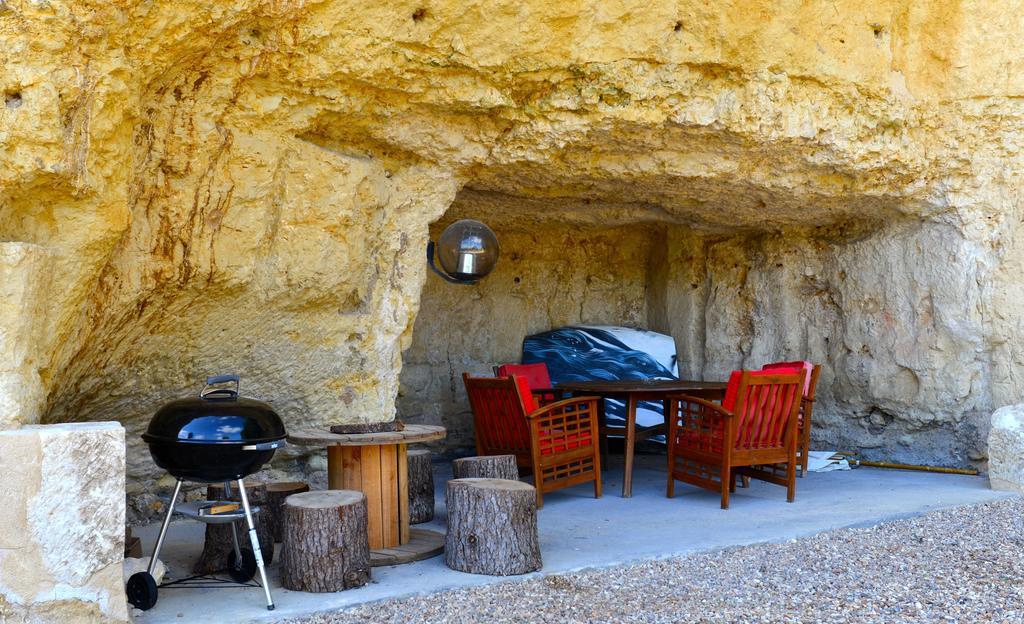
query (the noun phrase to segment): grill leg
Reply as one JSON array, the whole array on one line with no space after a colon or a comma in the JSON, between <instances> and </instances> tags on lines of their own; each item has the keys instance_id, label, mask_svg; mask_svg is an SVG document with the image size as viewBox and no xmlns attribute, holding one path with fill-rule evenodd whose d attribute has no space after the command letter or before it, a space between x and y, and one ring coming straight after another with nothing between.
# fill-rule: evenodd
<instances>
[{"instance_id":1,"label":"grill leg","mask_svg":"<svg viewBox=\"0 0 1024 624\"><path fill-rule=\"evenodd\" d=\"M266 596L268 610L274 610L275 606L270 591L259 541L247 496L243 480L239 478L238 483L240 495L244 510L249 531L250 542L253 548L254 553L263 588Z\"/></svg>"},{"instance_id":2,"label":"grill leg","mask_svg":"<svg viewBox=\"0 0 1024 624\"><path fill-rule=\"evenodd\" d=\"M233 549L236 557L235 561L239 564L243 561L238 535L236 522L230 522ZM226 497L230 499L231 495L231 482L224 482Z\"/></svg>"},{"instance_id":3,"label":"grill leg","mask_svg":"<svg viewBox=\"0 0 1024 624\"><path fill-rule=\"evenodd\" d=\"M236 524L233 520L230 524L232 540L233 550L236 558L235 561L241 563L242 561L242 557Z\"/></svg>"},{"instance_id":4,"label":"grill leg","mask_svg":"<svg viewBox=\"0 0 1024 624\"><path fill-rule=\"evenodd\" d=\"M175 504L180 492L182 481L177 479L175 488L169 503L168 509L160 530L153 554L147 568L147 573L152 576L161 549L164 541L165 537L174 509Z\"/></svg>"}]
</instances>

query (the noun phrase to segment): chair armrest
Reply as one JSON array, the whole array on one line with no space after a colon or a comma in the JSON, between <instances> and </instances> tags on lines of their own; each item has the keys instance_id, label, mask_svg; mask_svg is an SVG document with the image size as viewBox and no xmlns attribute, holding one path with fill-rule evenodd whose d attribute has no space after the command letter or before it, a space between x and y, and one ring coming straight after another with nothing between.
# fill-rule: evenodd
<instances>
[{"instance_id":1,"label":"chair armrest","mask_svg":"<svg viewBox=\"0 0 1024 624\"><path fill-rule=\"evenodd\" d=\"M667 399L670 414L665 415L669 425L668 438L671 449L686 449L692 451L716 453L729 446L725 441L729 438L735 426L734 414L720 405L707 400L687 395L671 395Z\"/></svg>"},{"instance_id":2,"label":"chair armrest","mask_svg":"<svg viewBox=\"0 0 1024 624\"><path fill-rule=\"evenodd\" d=\"M684 408L684 410L704 420L717 419L726 419L734 417L734 413L727 410L719 404L707 400L692 396L683 394L684 395L668 395L667 400L671 402L676 401L691 404L697 406L697 409L688 409Z\"/></svg>"},{"instance_id":3,"label":"chair armrest","mask_svg":"<svg viewBox=\"0 0 1024 624\"><path fill-rule=\"evenodd\" d=\"M593 410L596 414L597 406L602 397L594 396L583 396L564 399L545 405L527 415L527 420L532 420L552 415L552 412L560 412L565 411L575 405L583 403L588 405L584 408L588 411Z\"/></svg>"}]
</instances>

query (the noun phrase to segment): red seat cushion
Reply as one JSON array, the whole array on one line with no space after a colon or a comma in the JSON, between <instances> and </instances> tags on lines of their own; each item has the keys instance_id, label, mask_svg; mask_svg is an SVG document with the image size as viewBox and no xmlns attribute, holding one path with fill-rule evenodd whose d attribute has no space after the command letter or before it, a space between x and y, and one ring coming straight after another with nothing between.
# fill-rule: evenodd
<instances>
[{"instance_id":1,"label":"red seat cushion","mask_svg":"<svg viewBox=\"0 0 1024 624\"><path fill-rule=\"evenodd\" d=\"M722 407L731 412L734 410L739 387L740 379L744 371L732 371L729 378L725 394L722 403ZM762 376L776 374L803 374L803 369L799 367L780 367L771 368L767 370L763 369L759 371L749 371L752 376Z\"/></svg>"},{"instance_id":2,"label":"red seat cushion","mask_svg":"<svg viewBox=\"0 0 1024 624\"><path fill-rule=\"evenodd\" d=\"M499 366L497 372L498 376L503 377L514 375L522 377L526 379L530 389L547 389L553 387L546 364L542 362L530 364L506 364Z\"/></svg>"},{"instance_id":3,"label":"red seat cushion","mask_svg":"<svg viewBox=\"0 0 1024 624\"><path fill-rule=\"evenodd\" d=\"M553 453L562 452L576 448L590 446L593 441L590 431L580 431L582 432L573 433L558 437L558 442L547 444L540 449L542 455L549 455ZM547 432L545 432L544 438L547 438ZM556 436L559 432L554 432Z\"/></svg>"}]
</instances>

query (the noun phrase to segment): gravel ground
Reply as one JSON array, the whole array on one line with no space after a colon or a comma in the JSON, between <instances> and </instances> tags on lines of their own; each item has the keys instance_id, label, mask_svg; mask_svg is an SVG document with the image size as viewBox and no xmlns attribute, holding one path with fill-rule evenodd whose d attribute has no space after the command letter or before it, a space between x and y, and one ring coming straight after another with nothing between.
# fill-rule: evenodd
<instances>
[{"instance_id":1,"label":"gravel ground","mask_svg":"<svg viewBox=\"0 0 1024 624\"><path fill-rule=\"evenodd\" d=\"M493 622L734 622L809 623L1024 622L1024 500L1010 499L998 502L952 509L862 529L843 529L783 543L748 546L690 556L477 587L375 603L291 622L306 624L388 622L488 623Z\"/></svg>"}]
</instances>

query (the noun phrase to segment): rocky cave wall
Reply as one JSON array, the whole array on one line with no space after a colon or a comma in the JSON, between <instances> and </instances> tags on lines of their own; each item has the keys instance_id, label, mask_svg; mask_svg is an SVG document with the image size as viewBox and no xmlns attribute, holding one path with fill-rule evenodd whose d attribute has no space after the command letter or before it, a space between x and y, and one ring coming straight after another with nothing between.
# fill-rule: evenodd
<instances>
[{"instance_id":1,"label":"rocky cave wall","mask_svg":"<svg viewBox=\"0 0 1024 624\"><path fill-rule=\"evenodd\" d=\"M472 422L461 377L463 372L490 377L493 365L519 361L523 336L577 323L646 325L647 313L646 298L648 266L653 230L649 225L631 226L611 229L554 222L532 229L497 228L502 257L494 272L476 286L455 286L429 275L425 285L410 347L405 353L396 410L404 421L443 425L448 429L447 448L472 448L474 444ZM435 236L451 221L447 218L430 229Z\"/></svg>"},{"instance_id":2,"label":"rocky cave wall","mask_svg":"<svg viewBox=\"0 0 1024 624\"><path fill-rule=\"evenodd\" d=\"M495 363L519 361L523 336L574 323L615 324L648 328L675 336L681 374L689 378L722 380L735 368L757 368L769 361L807 358L823 364L812 434L815 447L858 451L869 459L956 466L983 466L992 402L991 373L979 287L981 254L954 227L910 221L885 224L853 223L841 227L718 235L674 225L650 224L612 228L572 225L577 212L541 216L530 230L497 230L503 253L498 270L477 286L460 288L432 278L426 283L410 349L405 354L397 411L403 419L447 426L449 447L473 447L472 422L461 380L462 371L488 375ZM457 201L454 208L461 217L472 214L474 209Z\"/></svg>"},{"instance_id":3,"label":"rocky cave wall","mask_svg":"<svg viewBox=\"0 0 1024 624\"><path fill-rule=\"evenodd\" d=\"M665 250L675 271L667 277L667 324L652 323L678 338L681 368L706 379L723 379L732 368L757 368L770 361L807 358L823 364L812 436L814 447L860 451L866 458L911 463L984 467L988 419L993 405L991 352L988 343L983 295L978 283L985 283L984 252L947 224L903 221L874 226L786 230L735 237L707 236L695 239L693 232L668 233Z\"/></svg>"},{"instance_id":4,"label":"rocky cave wall","mask_svg":"<svg viewBox=\"0 0 1024 624\"><path fill-rule=\"evenodd\" d=\"M569 209L575 224L611 228L645 223L697 232L703 256L686 256L679 245L667 245L665 274L652 274L655 320L680 338L687 360L709 375L772 354L805 350L827 360L837 443L880 443L879 451L900 450L904 434L956 459L983 453L968 430L986 409L1022 400L1024 329L1021 325L1020 136L1024 74L1015 44L1024 28L1020 4L895 0L884 2L622 2L378 3L241 0L235 3L43 2L0 2L0 349L0 423L118 420L127 425L129 485L142 490L159 474L136 437L157 404L195 391L203 375L235 369L249 392L273 400L291 426L342 420L387 420L393 416L403 349L409 345L425 273L422 255L429 228L460 194L484 220L528 224ZM716 266L694 289L685 274ZM823 344L803 327L821 328ZM773 268L777 255L794 259Z\"/></svg>"}]
</instances>

